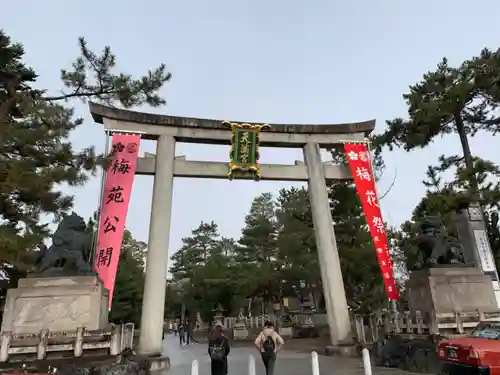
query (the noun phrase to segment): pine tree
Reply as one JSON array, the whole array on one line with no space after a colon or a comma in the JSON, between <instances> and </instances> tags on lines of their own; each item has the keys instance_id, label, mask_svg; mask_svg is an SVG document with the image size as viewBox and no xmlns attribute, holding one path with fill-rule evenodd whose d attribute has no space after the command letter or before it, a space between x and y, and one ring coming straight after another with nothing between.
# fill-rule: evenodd
<instances>
[{"instance_id":1,"label":"pine tree","mask_svg":"<svg viewBox=\"0 0 500 375\"><path fill-rule=\"evenodd\" d=\"M410 91L402 96L408 106L408 120L397 118L387 122L388 129L382 134L374 139L377 146L386 145L390 147L402 147L407 151L426 147L438 137L457 133L461 143L463 156L457 157L453 156L449 160L455 167L465 169L469 175L466 188L473 191L477 188L474 170L474 160L470 147L468 138L482 130L496 134L500 129L500 118L497 112L497 108L500 101L500 50L494 52L484 49L479 56L466 61L456 67L450 66L446 57L438 64L436 70L424 74L421 81L410 87Z\"/></svg>"},{"instance_id":2,"label":"pine tree","mask_svg":"<svg viewBox=\"0 0 500 375\"><path fill-rule=\"evenodd\" d=\"M219 240L218 226L213 221L209 223L201 222L199 226L192 231L192 235L182 239L183 246L171 257L172 263L170 270L175 280L179 280L185 278L192 278L199 270L205 266L211 257L221 254L222 250Z\"/></svg>"},{"instance_id":3,"label":"pine tree","mask_svg":"<svg viewBox=\"0 0 500 375\"><path fill-rule=\"evenodd\" d=\"M130 232L127 229L124 233L115 283L114 295L112 301L112 308L110 314L110 321L116 324L122 324L131 322L138 326L140 325L142 306L142 300L145 277L143 265L144 250L142 242L135 240ZM137 243L142 243L139 249Z\"/></svg>"},{"instance_id":4,"label":"pine tree","mask_svg":"<svg viewBox=\"0 0 500 375\"><path fill-rule=\"evenodd\" d=\"M426 195L415 209L410 220L403 224L400 231L395 231L395 244L405 255L408 269L413 269L417 250L413 240L418 230L419 221L426 215L442 216L450 235L454 234L454 221L450 219L457 210L465 207L472 202L479 202L485 212L490 240L496 243L495 213L500 197L500 191L498 181L498 167L492 163L474 156L470 149L469 138L474 136L480 131L490 132L494 135L500 131L500 118L497 113L500 100L500 50L494 51L484 49L478 56L463 62L457 67L451 67L445 57L434 71L424 74L421 81L410 87L409 92L403 95L408 107L408 119L397 118L387 122L388 127L384 133L374 138L378 151L386 144L390 148L401 147L408 151L426 147L438 137L457 134L462 146L462 155L442 155L438 161L438 165L429 167ZM441 176L446 172L453 175L452 181L442 182Z\"/></svg>"},{"instance_id":5,"label":"pine tree","mask_svg":"<svg viewBox=\"0 0 500 375\"><path fill-rule=\"evenodd\" d=\"M247 283L252 286L251 296L256 297L258 296L269 302L273 301L278 302L281 298L281 279L280 274L281 268L278 257L277 238L277 230L275 212L275 203L270 193L264 193L254 199L249 212L245 218L245 226L242 230L242 235L235 250L235 261L240 265L239 271L243 280Z\"/></svg>"},{"instance_id":6,"label":"pine tree","mask_svg":"<svg viewBox=\"0 0 500 375\"><path fill-rule=\"evenodd\" d=\"M276 233L275 210L275 205L271 193L264 193L254 199L251 205L250 212L245 218L245 226L242 230L242 235L239 241L240 246L237 250L237 255L238 261L246 261L258 264L265 262L270 263L276 255Z\"/></svg>"},{"instance_id":7,"label":"pine tree","mask_svg":"<svg viewBox=\"0 0 500 375\"><path fill-rule=\"evenodd\" d=\"M50 215L56 220L73 206L73 197L63 193L58 186L66 184L70 186L82 186L104 160L103 155L96 155L93 146L76 151L69 140L70 133L83 123L83 119L74 117L74 110L68 103L73 99L90 100L129 107L144 104L158 106L166 102L158 94L159 89L171 78L164 65L137 79L122 73L114 73L116 59L109 47L105 47L101 55L90 51L83 37L79 39L80 55L73 64L71 70L61 70L61 78L66 91L57 95L52 95L45 90L35 88L37 74L23 62L24 50L20 44L13 43L4 32L0 31L0 242L0 255L2 259L18 263L23 251L31 249L50 234L48 226L40 223L40 215Z\"/></svg>"},{"instance_id":8,"label":"pine tree","mask_svg":"<svg viewBox=\"0 0 500 375\"><path fill-rule=\"evenodd\" d=\"M174 303L182 303L191 312L196 311L201 313L204 319L210 319L217 304L221 304L224 308L226 313L235 313L242 298L240 275L233 259L235 243L233 239L220 237L217 226L213 221L209 223L203 222L192 231L192 235L182 239L183 245L171 258L172 262L170 269L173 279L174 290L178 295ZM171 312L176 306L167 306L166 309Z\"/></svg>"},{"instance_id":9,"label":"pine tree","mask_svg":"<svg viewBox=\"0 0 500 375\"><path fill-rule=\"evenodd\" d=\"M301 304L308 301L318 308L319 302L315 299L323 294L322 285L311 211L307 189L303 188L280 189L277 199L276 215L278 228L277 234L278 259L282 266L281 273L282 280L286 281L284 285L284 294L300 299Z\"/></svg>"}]
</instances>

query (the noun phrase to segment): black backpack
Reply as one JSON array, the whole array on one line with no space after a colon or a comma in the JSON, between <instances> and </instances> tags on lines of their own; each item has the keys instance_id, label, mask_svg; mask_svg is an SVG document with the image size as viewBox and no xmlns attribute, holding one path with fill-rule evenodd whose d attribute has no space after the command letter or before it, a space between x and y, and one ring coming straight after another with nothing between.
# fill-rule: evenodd
<instances>
[{"instance_id":1,"label":"black backpack","mask_svg":"<svg viewBox=\"0 0 500 375\"><path fill-rule=\"evenodd\" d=\"M267 336L262 345L263 352L266 354L273 354L275 350L275 343L271 335L269 336Z\"/></svg>"},{"instance_id":2,"label":"black backpack","mask_svg":"<svg viewBox=\"0 0 500 375\"><path fill-rule=\"evenodd\" d=\"M210 356L213 361L223 361L225 357L225 349L224 342L223 340L219 346L213 346L210 353Z\"/></svg>"}]
</instances>

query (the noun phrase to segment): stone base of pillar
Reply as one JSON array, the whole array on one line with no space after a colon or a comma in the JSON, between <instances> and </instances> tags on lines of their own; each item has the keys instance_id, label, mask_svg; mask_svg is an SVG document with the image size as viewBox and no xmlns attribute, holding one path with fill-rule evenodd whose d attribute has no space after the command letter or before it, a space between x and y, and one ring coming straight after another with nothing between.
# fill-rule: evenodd
<instances>
[{"instance_id":1,"label":"stone base of pillar","mask_svg":"<svg viewBox=\"0 0 500 375\"><path fill-rule=\"evenodd\" d=\"M170 362L170 358L167 356L160 356L156 357L147 357L150 362L150 370L153 371L164 370L168 370L171 366Z\"/></svg>"},{"instance_id":2,"label":"stone base of pillar","mask_svg":"<svg viewBox=\"0 0 500 375\"><path fill-rule=\"evenodd\" d=\"M349 345L327 346L325 349L325 355L328 356L332 356L353 357L359 357L360 355L360 350L358 346L351 344L347 344Z\"/></svg>"}]
</instances>

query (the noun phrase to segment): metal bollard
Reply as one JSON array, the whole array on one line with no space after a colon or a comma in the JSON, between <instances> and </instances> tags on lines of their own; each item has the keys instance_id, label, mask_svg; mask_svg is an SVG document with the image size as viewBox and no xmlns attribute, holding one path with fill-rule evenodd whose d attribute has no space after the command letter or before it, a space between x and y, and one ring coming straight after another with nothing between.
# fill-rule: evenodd
<instances>
[{"instance_id":1,"label":"metal bollard","mask_svg":"<svg viewBox=\"0 0 500 375\"><path fill-rule=\"evenodd\" d=\"M372 372L371 363L369 350L367 348L363 348L362 351L362 356L364 371L364 375L372 375Z\"/></svg>"},{"instance_id":2,"label":"metal bollard","mask_svg":"<svg viewBox=\"0 0 500 375\"><path fill-rule=\"evenodd\" d=\"M199 373L199 364L197 359L193 360L191 370L191 375L198 375Z\"/></svg>"},{"instance_id":3,"label":"metal bollard","mask_svg":"<svg viewBox=\"0 0 500 375\"><path fill-rule=\"evenodd\" d=\"M311 354L312 373L314 375L320 375L319 366L319 362L318 353L314 351Z\"/></svg>"}]
</instances>

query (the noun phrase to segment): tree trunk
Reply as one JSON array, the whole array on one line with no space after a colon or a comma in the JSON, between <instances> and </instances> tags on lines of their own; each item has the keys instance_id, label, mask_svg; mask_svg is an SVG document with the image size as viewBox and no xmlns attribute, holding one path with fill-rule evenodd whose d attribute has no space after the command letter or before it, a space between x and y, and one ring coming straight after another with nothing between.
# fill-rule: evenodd
<instances>
[{"instance_id":1,"label":"tree trunk","mask_svg":"<svg viewBox=\"0 0 500 375\"><path fill-rule=\"evenodd\" d=\"M455 117L455 120L457 128L457 129L460 139L463 151L465 164L468 169L472 170L474 166L469 144L467 136L466 131L461 115L459 115Z\"/></svg>"},{"instance_id":2,"label":"tree trunk","mask_svg":"<svg viewBox=\"0 0 500 375\"><path fill-rule=\"evenodd\" d=\"M462 118L460 114L455 116L455 120L457 131L459 135L464 157L464 161L466 168L470 171L471 175L470 185L473 195L478 201L480 197L478 195L479 188L474 171L474 164L473 159L470 148L464 123Z\"/></svg>"}]
</instances>

